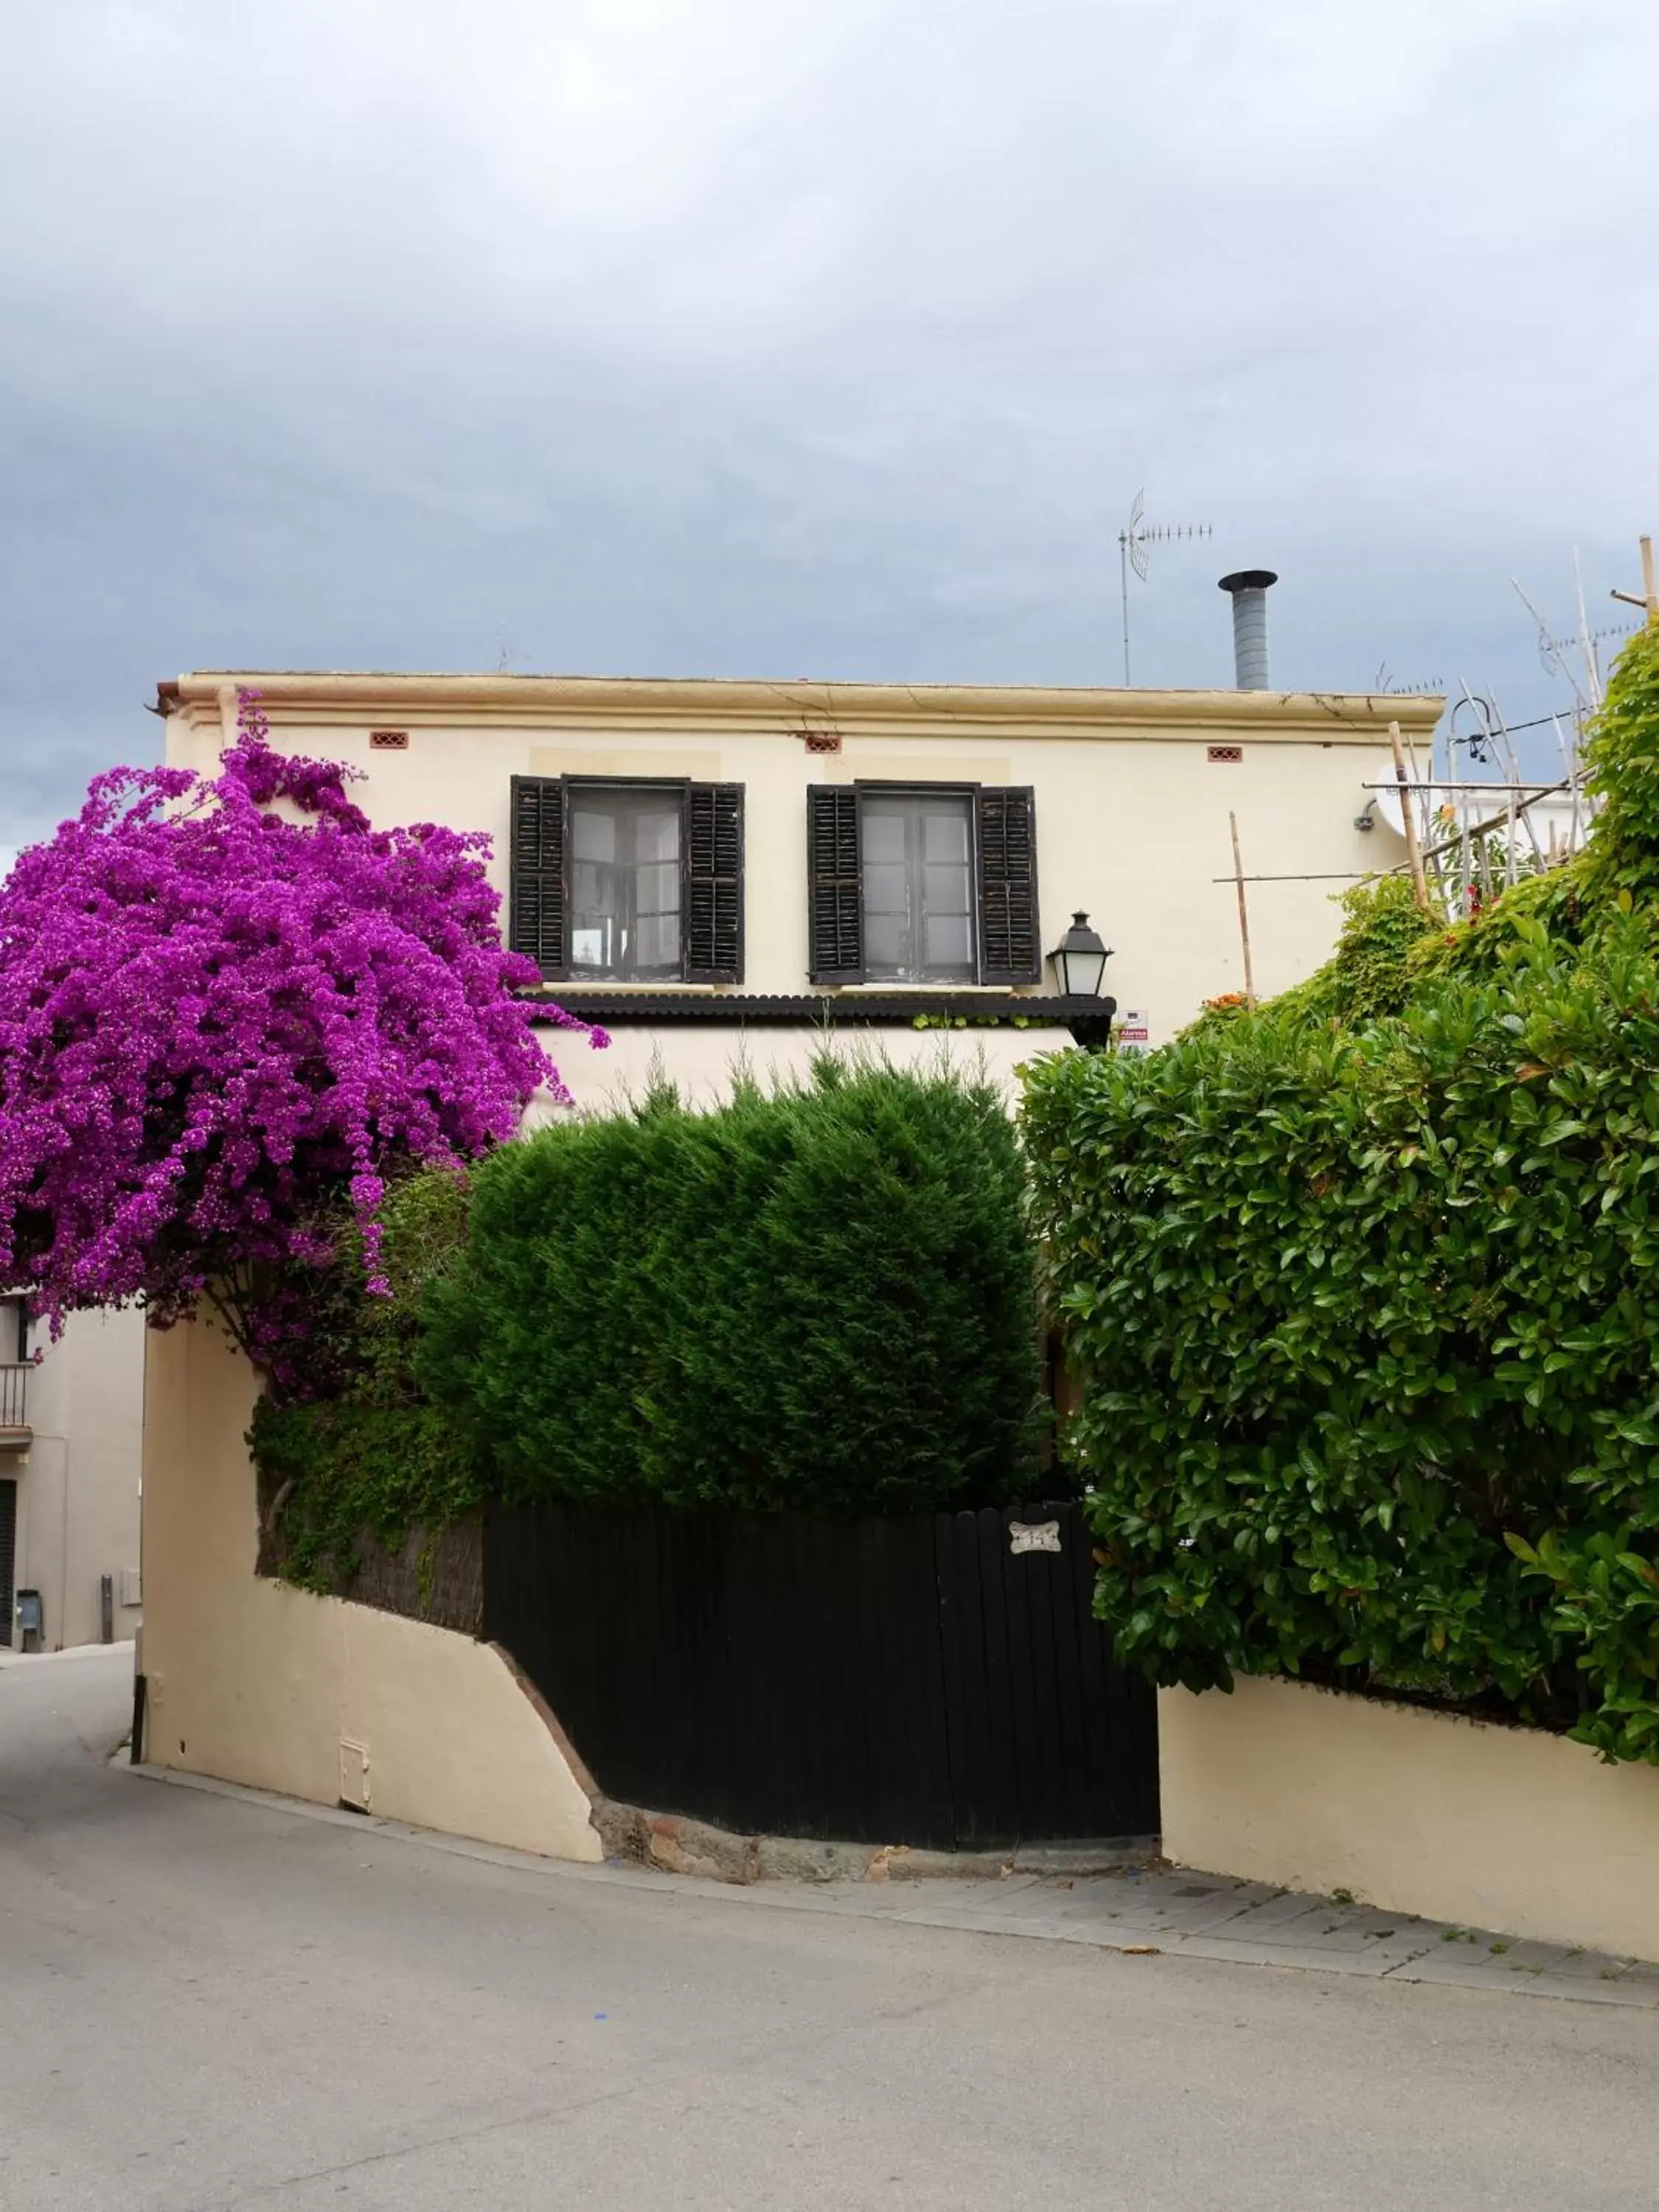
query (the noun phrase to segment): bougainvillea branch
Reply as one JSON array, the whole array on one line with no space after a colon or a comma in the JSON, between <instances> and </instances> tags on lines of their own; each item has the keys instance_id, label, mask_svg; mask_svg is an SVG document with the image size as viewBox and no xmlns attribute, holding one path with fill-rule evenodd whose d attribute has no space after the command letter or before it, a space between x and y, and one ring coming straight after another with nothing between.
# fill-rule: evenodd
<instances>
[{"instance_id":1,"label":"bougainvillea branch","mask_svg":"<svg viewBox=\"0 0 1659 2212\"><path fill-rule=\"evenodd\" d=\"M21 858L0 894L0 1285L26 1291L56 1328L70 1310L140 1297L162 1322L212 1297L256 1358L279 1320L258 1314L260 1275L330 1255L323 1223L343 1192L362 1229L371 1287L379 1289L375 1218L387 1176L410 1164L467 1161L512 1134L535 1091L569 1097L530 1030L532 1008L513 994L540 980L533 963L501 948L485 836L431 825L376 830L348 795L350 770L276 752L254 694L243 694L238 739L211 781L183 769L118 769L94 780L80 815ZM557 1012L596 1046L605 1035Z\"/></svg>"}]
</instances>

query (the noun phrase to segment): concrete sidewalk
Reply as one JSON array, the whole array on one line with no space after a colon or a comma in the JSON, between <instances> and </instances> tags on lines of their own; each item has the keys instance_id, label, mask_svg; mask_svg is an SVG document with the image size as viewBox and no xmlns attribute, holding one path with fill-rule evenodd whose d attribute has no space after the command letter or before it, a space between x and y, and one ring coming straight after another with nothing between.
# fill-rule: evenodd
<instances>
[{"instance_id":1,"label":"concrete sidewalk","mask_svg":"<svg viewBox=\"0 0 1659 2212\"><path fill-rule=\"evenodd\" d=\"M1134 1956L1206 1960L1407 1983L1423 1983L1647 2009L1659 2008L1659 1966L1380 1911L1363 1905L1179 1869L1133 1871L1070 1878L1012 1873L1003 1877L810 1882L766 1881L745 1887L665 1873L614 1860L601 1867L580 1867L209 1780L143 1766L135 1775L246 1801L302 1817L383 1834L419 1846L539 1874L550 1879L709 1898L761 1911L796 1911L1081 1945Z\"/></svg>"}]
</instances>

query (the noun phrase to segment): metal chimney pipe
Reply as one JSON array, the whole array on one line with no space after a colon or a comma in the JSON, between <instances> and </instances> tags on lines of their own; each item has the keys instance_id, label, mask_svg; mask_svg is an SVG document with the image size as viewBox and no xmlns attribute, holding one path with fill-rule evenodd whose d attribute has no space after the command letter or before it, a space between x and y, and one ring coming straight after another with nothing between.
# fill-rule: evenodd
<instances>
[{"instance_id":1,"label":"metal chimney pipe","mask_svg":"<svg viewBox=\"0 0 1659 2212\"><path fill-rule=\"evenodd\" d=\"M1269 690L1266 592L1278 580L1276 573L1260 568L1235 572L1219 579L1219 587L1232 597L1237 689Z\"/></svg>"}]
</instances>

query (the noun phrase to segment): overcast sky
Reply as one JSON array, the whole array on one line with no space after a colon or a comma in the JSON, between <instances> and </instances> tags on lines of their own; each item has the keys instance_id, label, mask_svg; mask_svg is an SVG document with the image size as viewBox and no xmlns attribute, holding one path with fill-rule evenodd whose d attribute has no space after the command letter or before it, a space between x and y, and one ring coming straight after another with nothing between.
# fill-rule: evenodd
<instances>
[{"instance_id":1,"label":"overcast sky","mask_svg":"<svg viewBox=\"0 0 1659 2212\"><path fill-rule=\"evenodd\" d=\"M1574 624L1572 548L1580 548L1592 624L1620 621L1607 586L1635 585L1637 532L1658 528L1659 257L1652 240L1659 12L1634 0L77 0L9 8L0 47L0 726L7 845L49 830L98 766L155 754L154 681L191 666L358 666L1076 683L1121 681L1117 534L1139 486L1152 522L1211 524L1212 541L1159 550L1131 605L1137 682L1208 685L1231 680L1224 568L1271 565L1274 682L1325 689L1464 676L1519 720L1569 698L1540 665L1512 574L1561 628Z\"/></svg>"}]
</instances>

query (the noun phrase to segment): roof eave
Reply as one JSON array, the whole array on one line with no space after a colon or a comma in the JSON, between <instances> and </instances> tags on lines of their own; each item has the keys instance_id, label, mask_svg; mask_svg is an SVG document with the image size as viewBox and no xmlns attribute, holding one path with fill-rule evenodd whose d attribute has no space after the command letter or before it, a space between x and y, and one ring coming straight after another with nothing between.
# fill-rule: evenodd
<instances>
[{"instance_id":1,"label":"roof eave","mask_svg":"<svg viewBox=\"0 0 1659 2212\"><path fill-rule=\"evenodd\" d=\"M602 678L554 675L197 671L157 686L158 711L219 717L238 688L256 690L270 720L361 724L384 720L428 725L465 721L605 724L641 729L682 727L688 718L733 732L900 732L911 736L1032 735L1113 738L1217 730L1270 737L1358 742L1385 740L1390 720L1411 735L1431 730L1444 707L1440 696L1311 692L773 682L745 679Z\"/></svg>"}]
</instances>

